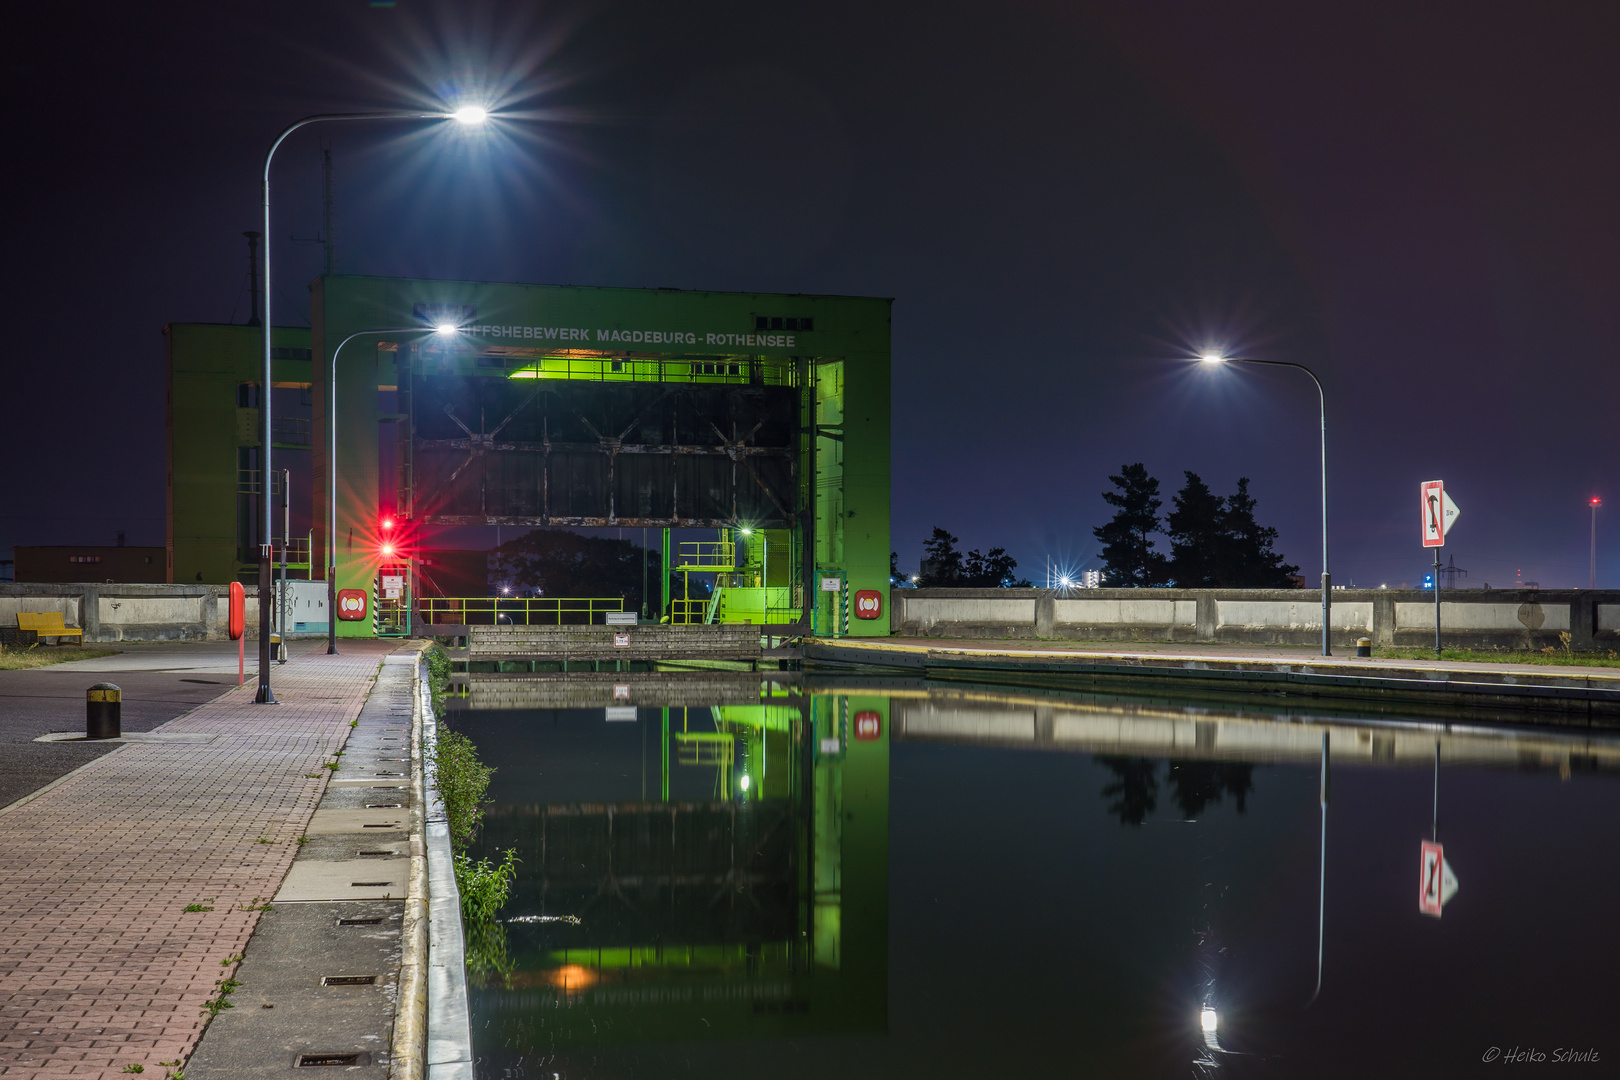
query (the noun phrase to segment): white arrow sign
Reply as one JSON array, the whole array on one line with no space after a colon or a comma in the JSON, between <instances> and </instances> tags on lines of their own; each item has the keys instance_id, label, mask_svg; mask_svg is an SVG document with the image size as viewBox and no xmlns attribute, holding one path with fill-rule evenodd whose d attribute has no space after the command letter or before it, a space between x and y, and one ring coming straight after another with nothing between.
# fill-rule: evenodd
<instances>
[{"instance_id":1,"label":"white arrow sign","mask_svg":"<svg viewBox=\"0 0 1620 1080\"><path fill-rule=\"evenodd\" d=\"M1460 510L1445 490L1443 480L1425 481L1420 486L1420 495L1422 519L1422 542L1424 547L1439 547L1444 545L1450 529L1460 515Z\"/></svg>"}]
</instances>

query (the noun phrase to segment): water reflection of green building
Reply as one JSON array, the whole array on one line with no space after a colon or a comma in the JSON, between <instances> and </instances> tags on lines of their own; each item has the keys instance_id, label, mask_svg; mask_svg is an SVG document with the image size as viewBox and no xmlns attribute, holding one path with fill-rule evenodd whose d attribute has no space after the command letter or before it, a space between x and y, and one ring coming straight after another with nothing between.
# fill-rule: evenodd
<instances>
[{"instance_id":1,"label":"water reflection of green building","mask_svg":"<svg viewBox=\"0 0 1620 1080\"><path fill-rule=\"evenodd\" d=\"M571 1046L707 1038L761 1037L882 1030L886 1027L888 890L887 699L802 696L778 691L758 704L638 710L646 797L593 799L576 785L565 802L549 801L544 783L534 785L532 803L505 798L489 809L481 849L517 848L523 862L505 911L511 972L485 976L473 991L483 1045ZM621 745L625 725L603 721L603 712L568 711L585 739L600 738L603 774L629 762Z\"/></svg>"}]
</instances>

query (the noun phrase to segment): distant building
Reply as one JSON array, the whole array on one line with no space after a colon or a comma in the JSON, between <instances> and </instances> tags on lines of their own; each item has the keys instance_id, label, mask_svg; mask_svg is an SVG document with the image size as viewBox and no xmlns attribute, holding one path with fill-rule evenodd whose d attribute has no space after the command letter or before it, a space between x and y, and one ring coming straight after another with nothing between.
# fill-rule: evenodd
<instances>
[{"instance_id":1,"label":"distant building","mask_svg":"<svg viewBox=\"0 0 1620 1080\"><path fill-rule=\"evenodd\" d=\"M90 546L19 546L14 549L14 580L19 583L162 583L168 579L164 547Z\"/></svg>"}]
</instances>

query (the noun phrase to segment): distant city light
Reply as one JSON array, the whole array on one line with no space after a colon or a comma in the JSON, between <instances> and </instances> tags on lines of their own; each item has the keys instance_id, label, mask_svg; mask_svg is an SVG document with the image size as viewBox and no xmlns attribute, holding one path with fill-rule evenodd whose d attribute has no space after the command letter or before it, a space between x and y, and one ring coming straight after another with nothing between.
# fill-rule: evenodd
<instances>
[{"instance_id":1,"label":"distant city light","mask_svg":"<svg viewBox=\"0 0 1620 1080\"><path fill-rule=\"evenodd\" d=\"M449 116L464 125L475 126L483 124L488 118L487 110L478 106L465 106L452 112Z\"/></svg>"}]
</instances>

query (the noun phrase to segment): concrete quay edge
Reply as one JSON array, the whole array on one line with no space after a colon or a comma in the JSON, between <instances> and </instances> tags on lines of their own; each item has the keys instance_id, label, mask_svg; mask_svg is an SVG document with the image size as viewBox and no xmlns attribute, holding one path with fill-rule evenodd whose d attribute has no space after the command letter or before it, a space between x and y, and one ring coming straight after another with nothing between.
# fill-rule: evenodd
<instances>
[{"instance_id":1,"label":"concrete quay edge","mask_svg":"<svg viewBox=\"0 0 1620 1080\"><path fill-rule=\"evenodd\" d=\"M997 676L1029 674L1151 679L1183 684L1189 690L1213 688L1312 693L1341 697L1367 695L1412 699L1442 697L1473 699L1507 709L1561 708L1620 715L1620 669L1597 669L1575 673L1567 669L1548 671L1523 666L1326 658L1300 659L1196 653L950 645L928 642L833 639L807 639L804 645L805 666L854 664L925 671L950 671L957 677L974 672Z\"/></svg>"}]
</instances>

